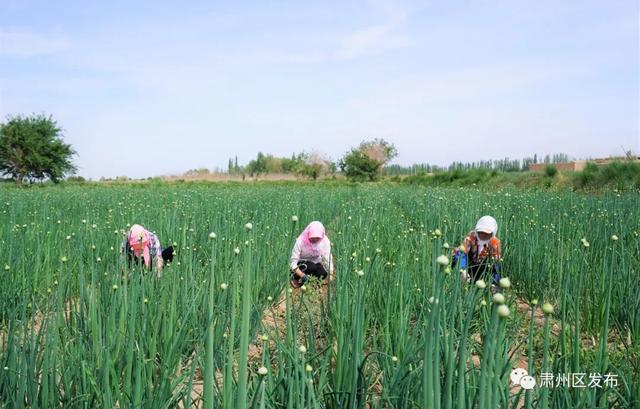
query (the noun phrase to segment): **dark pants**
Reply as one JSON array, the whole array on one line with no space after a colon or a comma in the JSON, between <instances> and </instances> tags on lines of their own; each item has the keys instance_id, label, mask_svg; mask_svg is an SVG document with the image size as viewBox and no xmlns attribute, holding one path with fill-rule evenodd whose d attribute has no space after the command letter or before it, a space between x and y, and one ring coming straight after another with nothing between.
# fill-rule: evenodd
<instances>
[{"instance_id":1,"label":"dark pants","mask_svg":"<svg viewBox=\"0 0 640 409\"><path fill-rule=\"evenodd\" d=\"M174 250L173 246L170 246L162 250L162 257L165 263L171 263L173 259L173 256Z\"/></svg>"},{"instance_id":2,"label":"dark pants","mask_svg":"<svg viewBox=\"0 0 640 409\"><path fill-rule=\"evenodd\" d=\"M470 265L467 270L472 282L474 283L480 279L486 279L490 276L493 284L497 284L501 277L499 271L499 265L495 263L490 264L489 262L485 261L486 262L476 265Z\"/></svg>"},{"instance_id":3,"label":"dark pants","mask_svg":"<svg viewBox=\"0 0 640 409\"><path fill-rule=\"evenodd\" d=\"M467 268L467 272L473 283L474 283L480 279L484 279L489 269L488 263L482 263L484 264L475 265L471 265Z\"/></svg>"},{"instance_id":4,"label":"dark pants","mask_svg":"<svg viewBox=\"0 0 640 409\"><path fill-rule=\"evenodd\" d=\"M501 277L500 272L500 265L496 262L490 262L489 257L479 264L468 265L468 261L475 258L473 253L466 254L459 252L454 255L454 264L459 268L466 269L467 272L472 282L474 283L480 279L485 279L490 276L494 284L497 284Z\"/></svg>"},{"instance_id":5,"label":"dark pants","mask_svg":"<svg viewBox=\"0 0 640 409\"><path fill-rule=\"evenodd\" d=\"M311 276L316 277L322 279L324 279L329 275L325 268L321 263L316 263L305 261L299 261L297 264L298 268L307 276ZM300 285L307 281L307 279L302 279L296 275L296 274L293 270L291 273L291 281L295 280Z\"/></svg>"},{"instance_id":6,"label":"dark pants","mask_svg":"<svg viewBox=\"0 0 640 409\"><path fill-rule=\"evenodd\" d=\"M174 251L173 246L170 246L162 250L161 256L165 264L171 263L173 259L173 255ZM128 249L128 258L130 263L134 265L143 263L143 257L137 257L130 246ZM153 263L153 260L150 261Z\"/></svg>"}]
</instances>

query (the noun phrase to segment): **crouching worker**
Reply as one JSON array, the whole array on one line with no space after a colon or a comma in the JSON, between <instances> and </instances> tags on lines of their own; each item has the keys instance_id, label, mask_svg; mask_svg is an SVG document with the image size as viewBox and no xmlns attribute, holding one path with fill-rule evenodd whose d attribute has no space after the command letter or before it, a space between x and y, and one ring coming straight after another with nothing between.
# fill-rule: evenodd
<instances>
[{"instance_id":1,"label":"crouching worker","mask_svg":"<svg viewBox=\"0 0 640 409\"><path fill-rule=\"evenodd\" d=\"M458 267L464 271L460 274L464 280L475 283L478 279L485 279L486 275L491 274L493 284L497 284L500 278L501 243L496 235L498 228L496 220L490 216L483 216L477 222L474 230L469 233L464 239L460 246L454 249L454 266L458 262Z\"/></svg>"},{"instance_id":2,"label":"crouching worker","mask_svg":"<svg viewBox=\"0 0 640 409\"><path fill-rule=\"evenodd\" d=\"M329 239L326 235L324 226L318 221L312 221L299 236L296 241L291 254L290 264L291 274L290 280L293 287L298 288L308 281L310 276L322 279L329 277L329 281L332 281L334 276L334 268L331 253L331 244Z\"/></svg>"},{"instance_id":3,"label":"crouching worker","mask_svg":"<svg viewBox=\"0 0 640 409\"><path fill-rule=\"evenodd\" d=\"M156 276L160 277L165 263L172 263L174 250L172 245L162 250L158 236L137 224L134 224L124 238L121 248L121 252L126 254L127 261L132 264L136 265L143 264L145 268L152 269L152 260L156 268Z\"/></svg>"}]
</instances>

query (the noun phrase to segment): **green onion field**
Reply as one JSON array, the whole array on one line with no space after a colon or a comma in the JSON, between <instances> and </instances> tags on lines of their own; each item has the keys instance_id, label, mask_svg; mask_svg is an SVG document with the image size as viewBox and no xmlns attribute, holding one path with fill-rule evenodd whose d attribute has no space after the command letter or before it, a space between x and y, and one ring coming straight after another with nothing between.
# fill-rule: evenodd
<instances>
[{"instance_id":1,"label":"green onion field","mask_svg":"<svg viewBox=\"0 0 640 409\"><path fill-rule=\"evenodd\" d=\"M466 188L430 188L389 184L367 185L293 183L251 184L166 184L0 188L0 408L481 408L631 408L640 406L640 198L636 192L590 194L510 189L490 192ZM451 265L452 251L485 213L497 218L503 250L502 287L462 282L458 266ZM330 284L313 282L302 289L290 290L288 265L291 249L298 234L314 219L324 223L333 246L337 278ZM163 246L173 244L177 255L158 280L153 273L127 269L119 248L125 231L136 222L157 233ZM536 380L531 390L511 382L511 371L521 367Z\"/></svg>"}]
</instances>

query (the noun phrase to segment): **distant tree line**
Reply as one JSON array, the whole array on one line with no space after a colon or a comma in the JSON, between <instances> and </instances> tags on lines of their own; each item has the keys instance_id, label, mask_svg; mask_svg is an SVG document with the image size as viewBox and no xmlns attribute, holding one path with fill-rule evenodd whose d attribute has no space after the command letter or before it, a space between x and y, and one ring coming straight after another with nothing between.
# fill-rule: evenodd
<instances>
[{"instance_id":1,"label":"distant tree line","mask_svg":"<svg viewBox=\"0 0 640 409\"><path fill-rule=\"evenodd\" d=\"M229 158L227 172L231 174L254 177L269 174L290 174L315 180L321 177L332 176L340 170L348 179L358 181L375 181L382 175L383 169L388 162L397 156L397 151L394 145L382 139L375 139L367 141L363 141L356 147L351 148L337 163L332 161L325 155L317 151L293 153L291 157L279 157L269 154L258 152L256 158L251 160L245 165L239 165L237 157Z\"/></svg>"},{"instance_id":2,"label":"distant tree line","mask_svg":"<svg viewBox=\"0 0 640 409\"><path fill-rule=\"evenodd\" d=\"M546 155L540 160L537 154L521 159L512 159L508 158L493 160L484 160L472 162L455 162L445 167L425 163L406 166L388 163L397 156L397 150L394 145L381 138L361 142L358 146L352 148L341 157L336 164L318 152L293 154L289 157L279 157L259 152L255 158L242 166L238 164L237 156L229 159L227 170L229 174L240 174L253 177L268 174L290 174L313 179L329 175L333 175L340 171L347 179L359 181L376 181L382 176L398 176L435 173L447 171L478 169L496 170L502 172L518 172L527 171L531 164L543 163L550 164L566 162L570 160L567 154L561 153Z\"/></svg>"},{"instance_id":3,"label":"distant tree line","mask_svg":"<svg viewBox=\"0 0 640 409\"><path fill-rule=\"evenodd\" d=\"M239 165L237 157L229 159L227 173L234 175L240 175L253 177L268 174L289 174L306 177L315 180L323 176L335 174L337 171L336 165L324 155L314 151L310 153L303 152L299 153L293 153L291 157L279 157L269 154L258 152L256 158L251 160L245 165Z\"/></svg>"},{"instance_id":4,"label":"distant tree line","mask_svg":"<svg viewBox=\"0 0 640 409\"><path fill-rule=\"evenodd\" d=\"M394 165L387 166L385 169L385 175L392 176L413 175L423 173L434 173L446 171L460 170L481 169L494 170L504 172L521 172L529 170L530 165L539 163L550 164L569 162L570 160L569 155L562 153L550 155L546 155L540 160L537 154L531 157L526 157L522 159L512 159L508 158L493 160L484 160L472 162L452 162L448 167L443 167L427 164L416 164L408 166Z\"/></svg>"},{"instance_id":5,"label":"distant tree line","mask_svg":"<svg viewBox=\"0 0 640 409\"><path fill-rule=\"evenodd\" d=\"M384 169L384 174L388 176L399 176L406 175L423 174L439 172L446 170L446 168L440 166L428 164L415 164L407 166L404 166L396 164L389 165Z\"/></svg>"}]
</instances>

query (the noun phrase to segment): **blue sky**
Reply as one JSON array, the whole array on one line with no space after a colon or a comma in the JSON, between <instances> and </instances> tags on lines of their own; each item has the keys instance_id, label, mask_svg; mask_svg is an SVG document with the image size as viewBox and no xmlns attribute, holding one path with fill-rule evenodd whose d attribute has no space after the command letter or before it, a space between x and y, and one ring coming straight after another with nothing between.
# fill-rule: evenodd
<instances>
[{"instance_id":1,"label":"blue sky","mask_svg":"<svg viewBox=\"0 0 640 409\"><path fill-rule=\"evenodd\" d=\"M639 13L637 1L441 1L207 2L117 1L101 2L1 0L0 5L0 116L36 113L52 115L65 130L65 139L78 150L79 174L88 177L127 175L137 177L176 173L199 167L226 167L228 158L237 155L242 164L253 158L258 151L287 156L294 152L317 150L335 159L364 139L383 137L396 145L400 154L395 163L427 162L436 164L559 152L582 158L621 153L623 148L639 151Z\"/></svg>"}]
</instances>

